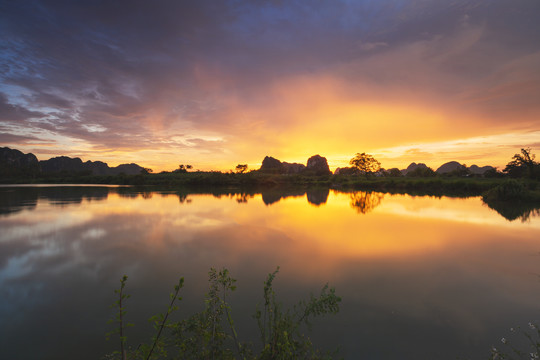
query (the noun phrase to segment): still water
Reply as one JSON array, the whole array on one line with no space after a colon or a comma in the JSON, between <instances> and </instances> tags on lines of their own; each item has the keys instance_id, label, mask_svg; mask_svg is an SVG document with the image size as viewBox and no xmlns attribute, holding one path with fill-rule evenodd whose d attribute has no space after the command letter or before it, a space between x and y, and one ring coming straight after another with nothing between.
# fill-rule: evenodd
<instances>
[{"instance_id":1,"label":"still water","mask_svg":"<svg viewBox=\"0 0 540 360\"><path fill-rule=\"evenodd\" d=\"M209 267L227 267L237 280L238 289L230 298L241 338L255 340L256 323L251 317L262 297L264 276L281 266L275 285L278 298L285 304L292 304L329 283L343 299L339 314L315 321L311 338L327 351L340 347L340 354L347 359L488 359L492 345L499 347L501 337L508 336L510 327L525 326L540 319L540 218L533 210L512 222L482 203L480 197L454 198L320 190L252 193L195 193L167 191L143 192L120 187L83 187L42 186L38 187L0 187L0 348L4 359L99 359L114 350L117 342L105 341L105 333L113 329L106 321L113 316L114 291L124 273L129 277L126 290L133 296L126 302L128 321L136 324L128 330L128 340L134 347L149 333L148 317L165 310L170 291L181 275L186 281L178 317L201 310Z\"/></svg>"}]
</instances>

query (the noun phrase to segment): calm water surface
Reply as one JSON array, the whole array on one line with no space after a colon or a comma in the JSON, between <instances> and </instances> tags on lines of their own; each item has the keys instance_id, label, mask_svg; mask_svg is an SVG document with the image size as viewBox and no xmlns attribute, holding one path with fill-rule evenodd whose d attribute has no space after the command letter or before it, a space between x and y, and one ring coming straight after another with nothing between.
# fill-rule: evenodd
<instances>
[{"instance_id":1,"label":"calm water surface","mask_svg":"<svg viewBox=\"0 0 540 360\"><path fill-rule=\"evenodd\" d=\"M105 342L105 333L112 329L107 320L113 316L114 290L123 274L128 274L128 321L137 324L127 331L133 346L146 337L149 316L164 311L171 288L181 275L187 279L179 316L200 310L207 287L206 276L210 267L227 267L239 282L231 301L241 337L255 340L256 323L250 318L261 299L263 279L279 265L281 269L275 283L277 295L285 304L292 304L329 282L343 299L340 314L315 321L312 339L326 349L341 348L341 355L348 359L487 359L492 345L499 346L501 337L508 336L509 328L540 320L540 218L534 214L510 222L476 198L418 197L365 192L349 193L320 190L217 195L164 192L138 192L125 188L103 187L43 187L0 187L0 348L5 359L99 359L116 348L116 342Z\"/></svg>"}]
</instances>

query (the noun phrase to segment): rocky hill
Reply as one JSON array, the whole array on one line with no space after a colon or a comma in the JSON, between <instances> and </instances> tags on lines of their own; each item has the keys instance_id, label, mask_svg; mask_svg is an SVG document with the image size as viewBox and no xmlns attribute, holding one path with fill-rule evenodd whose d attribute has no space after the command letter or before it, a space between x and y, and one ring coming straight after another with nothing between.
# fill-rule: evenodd
<instances>
[{"instance_id":1,"label":"rocky hill","mask_svg":"<svg viewBox=\"0 0 540 360\"><path fill-rule=\"evenodd\" d=\"M462 176L470 174L477 175L484 175L488 171L495 171L496 169L491 166L486 166L480 167L476 165L472 165L468 167L456 161L450 161L440 166L440 167L434 172L439 175L450 176L448 175ZM424 176L430 171L433 175L433 170L426 165L427 164L419 163L418 164L413 162L406 169L400 170L403 175Z\"/></svg>"},{"instance_id":2,"label":"rocky hill","mask_svg":"<svg viewBox=\"0 0 540 360\"><path fill-rule=\"evenodd\" d=\"M456 161L452 161L444 164L439 167L436 171L437 174L445 174L458 171L465 171L467 170L466 166L463 165Z\"/></svg>"},{"instance_id":3,"label":"rocky hill","mask_svg":"<svg viewBox=\"0 0 540 360\"><path fill-rule=\"evenodd\" d=\"M488 171L493 171L497 170L493 167L491 166L486 166L480 167L476 165L472 165L467 169L473 174L475 174L482 175Z\"/></svg>"},{"instance_id":4,"label":"rocky hill","mask_svg":"<svg viewBox=\"0 0 540 360\"><path fill-rule=\"evenodd\" d=\"M261 166L259 170L260 172L269 173L273 173L280 174L285 173L284 167L281 161L272 157L266 156L263 160Z\"/></svg>"},{"instance_id":5,"label":"rocky hill","mask_svg":"<svg viewBox=\"0 0 540 360\"><path fill-rule=\"evenodd\" d=\"M328 175L332 174L332 173L329 168L326 158L319 155L314 155L308 159L306 168L306 172L312 173L316 175Z\"/></svg>"},{"instance_id":6,"label":"rocky hill","mask_svg":"<svg viewBox=\"0 0 540 360\"><path fill-rule=\"evenodd\" d=\"M422 163L418 163L413 162L405 169L401 170L401 173L404 175L408 175L406 174L421 170L428 170L429 168L426 164Z\"/></svg>"},{"instance_id":7,"label":"rocky hill","mask_svg":"<svg viewBox=\"0 0 540 360\"><path fill-rule=\"evenodd\" d=\"M491 166L486 166L480 167L476 165L472 165L469 167L456 161L452 161L444 164L439 167L436 171L439 174L459 173L468 174L482 175L488 171L492 171L496 169Z\"/></svg>"},{"instance_id":8,"label":"rocky hill","mask_svg":"<svg viewBox=\"0 0 540 360\"><path fill-rule=\"evenodd\" d=\"M31 153L25 154L18 150L6 147L2 147L0 150L0 176L34 176L40 173L40 166L37 157Z\"/></svg>"},{"instance_id":9,"label":"rocky hill","mask_svg":"<svg viewBox=\"0 0 540 360\"><path fill-rule=\"evenodd\" d=\"M117 175L121 173L128 175L134 175L139 174L145 169L137 164L124 164L114 167L109 167L108 164L100 161L88 161L84 162L79 158L71 158L64 156L56 157L47 160L40 161L41 168L43 173L85 173L91 175Z\"/></svg>"},{"instance_id":10,"label":"rocky hill","mask_svg":"<svg viewBox=\"0 0 540 360\"><path fill-rule=\"evenodd\" d=\"M307 160L307 165L296 163L281 162L281 161L272 157L266 156L263 160L262 164L258 171L263 173L282 174L295 174L318 175L327 175L332 174L327 163L327 159L319 155L314 155Z\"/></svg>"},{"instance_id":11,"label":"rocky hill","mask_svg":"<svg viewBox=\"0 0 540 360\"><path fill-rule=\"evenodd\" d=\"M25 154L18 150L5 147L0 148L0 177L36 176L42 174L63 174L70 175L74 174L83 175L117 175L122 173L128 175L134 175L142 173L144 168L134 163L128 164L124 164L114 167L110 167L107 163L100 161L88 161L84 162L79 158L72 158L65 156L54 157L48 160L38 161L37 157L31 153Z\"/></svg>"}]
</instances>

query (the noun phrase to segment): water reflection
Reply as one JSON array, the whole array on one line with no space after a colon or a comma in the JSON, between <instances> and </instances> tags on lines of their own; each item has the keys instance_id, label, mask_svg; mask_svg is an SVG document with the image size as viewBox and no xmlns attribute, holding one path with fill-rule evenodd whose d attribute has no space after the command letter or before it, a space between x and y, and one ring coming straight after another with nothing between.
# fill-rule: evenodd
<instances>
[{"instance_id":1,"label":"water reflection","mask_svg":"<svg viewBox=\"0 0 540 360\"><path fill-rule=\"evenodd\" d=\"M31 188L26 191L22 192L19 190L12 188L0 188L0 216L4 215L8 215L14 213L19 212L26 209L31 210L35 208L37 204L38 194L38 190L35 188Z\"/></svg>"},{"instance_id":2,"label":"water reflection","mask_svg":"<svg viewBox=\"0 0 540 360\"><path fill-rule=\"evenodd\" d=\"M266 205L270 205L275 203L281 200L289 198L302 197L306 196L307 202L313 205L318 206L322 205L326 203L331 189L325 188L318 188L298 189L288 189L272 188L270 189L266 189L261 192L263 201Z\"/></svg>"},{"instance_id":3,"label":"water reflection","mask_svg":"<svg viewBox=\"0 0 540 360\"><path fill-rule=\"evenodd\" d=\"M308 202L313 205L318 206L325 204L327 202L329 194L329 189L327 188L315 188L313 189L309 189L306 193Z\"/></svg>"},{"instance_id":4,"label":"water reflection","mask_svg":"<svg viewBox=\"0 0 540 360\"><path fill-rule=\"evenodd\" d=\"M261 191L263 203L269 205L273 204L283 199L291 197L301 197L305 195L306 191L299 189L285 190L277 188L272 188Z\"/></svg>"},{"instance_id":5,"label":"water reflection","mask_svg":"<svg viewBox=\"0 0 540 360\"><path fill-rule=\"evenodd\" d=\"M360 214L366 214L371 211L380 204L384 197L384 193L368 192L364 192L361 191L350 194L351 203L350 203L353 208Z\"/></svg>"},{"instance_id":6,"label":"water reflection","mask_svg":"<svg viewBox=\"0 0 540 360\"><path fill-rule=\"evenodd\" d=\"M156 194L173 194L177 196L180 203L191 203L190 194L210 194L219 199L224 196L236 199L237 203L246 203L260 194L265 205L271 205L289 198L305 198L310 205L319 206L326 204L331 190L326 188L290 189L272 188L263 190L258 193L254 191L249 192L220 189L199 189L195 191L185 189L181 191L156 191L142 190L125 187L87 186L44 186L32 187L0 186L0 216L14 213L24 210L31 210L35 208L39 198L45 199L52 205L63 206L71 204L80 204L86 201L99 201L106 200L109 194L118 194L121 198L134 199L140 198L151 199ZM540 215L540 208L535 204L524 202L491 202L485 204L491 209L495 211L508 220L512 221L518 219L524 222ZM350 197L350 206L360 214L367 214L379 206L384 198L384 193L368 191L357 191L353 192L343 192ZM433 198L441 198L441 195Z\"/></svg>"},{"instance_id":7,"label":"water reflection","mask_svg":"<svg viewBox=\"0 0 540 360\"><path fill-rule=\"evenodd\" d=\"M96 359L115 349L115 345L103 341L115 289L122 274L129 274L128 292L133 295L127 304L129 321L138 324L128 332L133 345L144 336L148 316L161 311L170 289L179 275L186 276L186 286L180 313L200 310L206 287L206 273L210 267L228 267L238 280L238 290L232 299L241 337L257 332L251 317L260 298L264 276L279 264L281 271L276 282L277 295L287 303L293 303L328 281L344 299L339 315L316 322L313 339L327 348L340 343L345 358L436 359L487 358L491 345L507 333L509 327L538 319L540 312L540 288L536 275L540 269L539 251L540 217L531 217L526 223L510 222L482 204L480 199L416 197L375 193L313 192L258 193L228 191L200 194L177 191L148 192L113 188L99 190L81 189L52 190L26 189L9 193L0 188L0 205L8 210L30 203L29 211L7 212L0 219L0 346L6 358L31 359L57 359L61 353L65 358Z\"/></svg>"},{"instance_id":8,"label":"water reflection","mask_svg":"<svg viewBox=\"0 0 540 360\"><path fill-rule=\"evenodd\" d=\"M236 201L239 203L247 203L249 198L251 197L252 198L253 196L246 193L238 193L236 196Z\"/></svg>"},{"instance_id":9,"label":"water reflection","mask_svg":"<svg viewBox=\"0 0 540 360\"><path fill-rule=\"evenodd\" d=\"M8 214L25 210L30 210L34 209L39 198L47 199L53 205L63 206L70 204L79 204L85 201L94 201L105 200L112 188L99 186L95 187L63 186L37 187L13 187L0 187L0 214Z\"/></svg>"},{"instance_id":10,"label":"water reflection","mask_svg":"<svg viewBox=\"0 0 540 360\"><path fill-rule=\"evenodd\" d=\"M520 201L488 201L490 202L485 202L488 207L494 210L509 221L513 221L518 219L524 222L529 221L532 217L536 217L540 215L540 209L536 204Z\"/></svg>"}]
</instances>

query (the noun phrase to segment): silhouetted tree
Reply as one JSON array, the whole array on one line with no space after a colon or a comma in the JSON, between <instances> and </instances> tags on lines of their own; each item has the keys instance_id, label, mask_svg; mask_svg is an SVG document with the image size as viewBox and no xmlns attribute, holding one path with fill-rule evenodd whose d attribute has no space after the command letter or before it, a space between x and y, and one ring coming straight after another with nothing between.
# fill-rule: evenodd
<instances>
[{"instance_id":1,"label":"silhouetted tree","mask_svg":"<svg viewBox=\"0 0 540 360\"><path fill-rule=\"evenodd\" d=\"M462 165L456 169L443 175L447 177L463 177L471 175L471 173L470 171L464 163L463 165Z\"/></svg>"},{"instance_id":2,"label":"silhouetted tree","mask_svg":"<svg viewBox=\"0 0 540 360\"><path fill-rule=\"evenodd\" d=\"M246 164L238 164L235 169L237 173L243 173L247 171L248 165Z\"/></svg>"},{"instance_id":3,"label":"silhouetted tree","mask_svg":"<svg viewBox=\"0 0 540 360\"><path fill-rule=\"evenodd\" d=\"M367 176L380 170L380 162L376 160L373 156L365 153L357 153L355 157L351 159L349 163Z\"/></svg>"},{"instance_id":4,"label":"silhouetted tree","mask_svg":"<svg viewBox=\"0 0 540 360\"><path fill-rule=\"evenodd\" d=\"M153 173L153 170L150 168L144 168L141 170L141 174L148 174Z\"/></svg>"},{"instance_id":5,"label":"silhouetted tree","mask_svg":"<svg viewBox=\"0 0 540 360\"><path fill-rule=\"evenodd\" d=\"M428 167L426 168L419 167L411 171L406 174L407 177L432 177L436 176L436 172L432 169Z\"/></svg>"},{"instance_id":6,"label":"silhouetted tree","mask_svg":"<svg viewBox=\"0 0 540 360\"><path fill-rule=\"evenodd\" d=\"M386 170L384 173L385 176L390 177L401 177L402 175L401 171L397 168L391 168L393 169Z\"/></svg>"},{"instance_id":7,"label":"silhouetted tree","mask_svg":"<svg viewBox=\"0 0 540 360\"><path fill-rule=\"evenodd\" d=\"M498 170L493 168L484 172L483 177L488 178L499 178L504 177L504 174L502 172L496 171Z\"/></svg>"},{"instance_id":8,"label":"silhouetted tree","mask_svg":"<svg viewBox=\"0 0 540 360\"><path fill-rule=\"evenodd\" d=\"M540 179L540 164L535 161L535 155L531 153L531 148L524 149L522 148L520 153L514 155L511 162L508 163L503 171L511 177L517 178L520 177L526 177Z\"/></svg>"},{"instance_id":9,"label":"silhouetted tree","mask_svg":"<svg viewBox=\"0 0 540 360\"><path fill-rule=\"evenodd\" d=\"M180 164L178 168L172 172L179 173L185 173L188 171L186 170L192 169L192 165L188 165Z\"/></svg>"},{"instance_id":10,"label":"silhouetted tree","mask_svg":"<svg viewBox=\"0 0 540 360\"><path fill-rule=\"evenodd\" d=\"M335 174L338 175L359 175L359 173L360 173L358 169L354 167L343 167L341 168L337 168Z\"/></svg>"}]
</instances>

